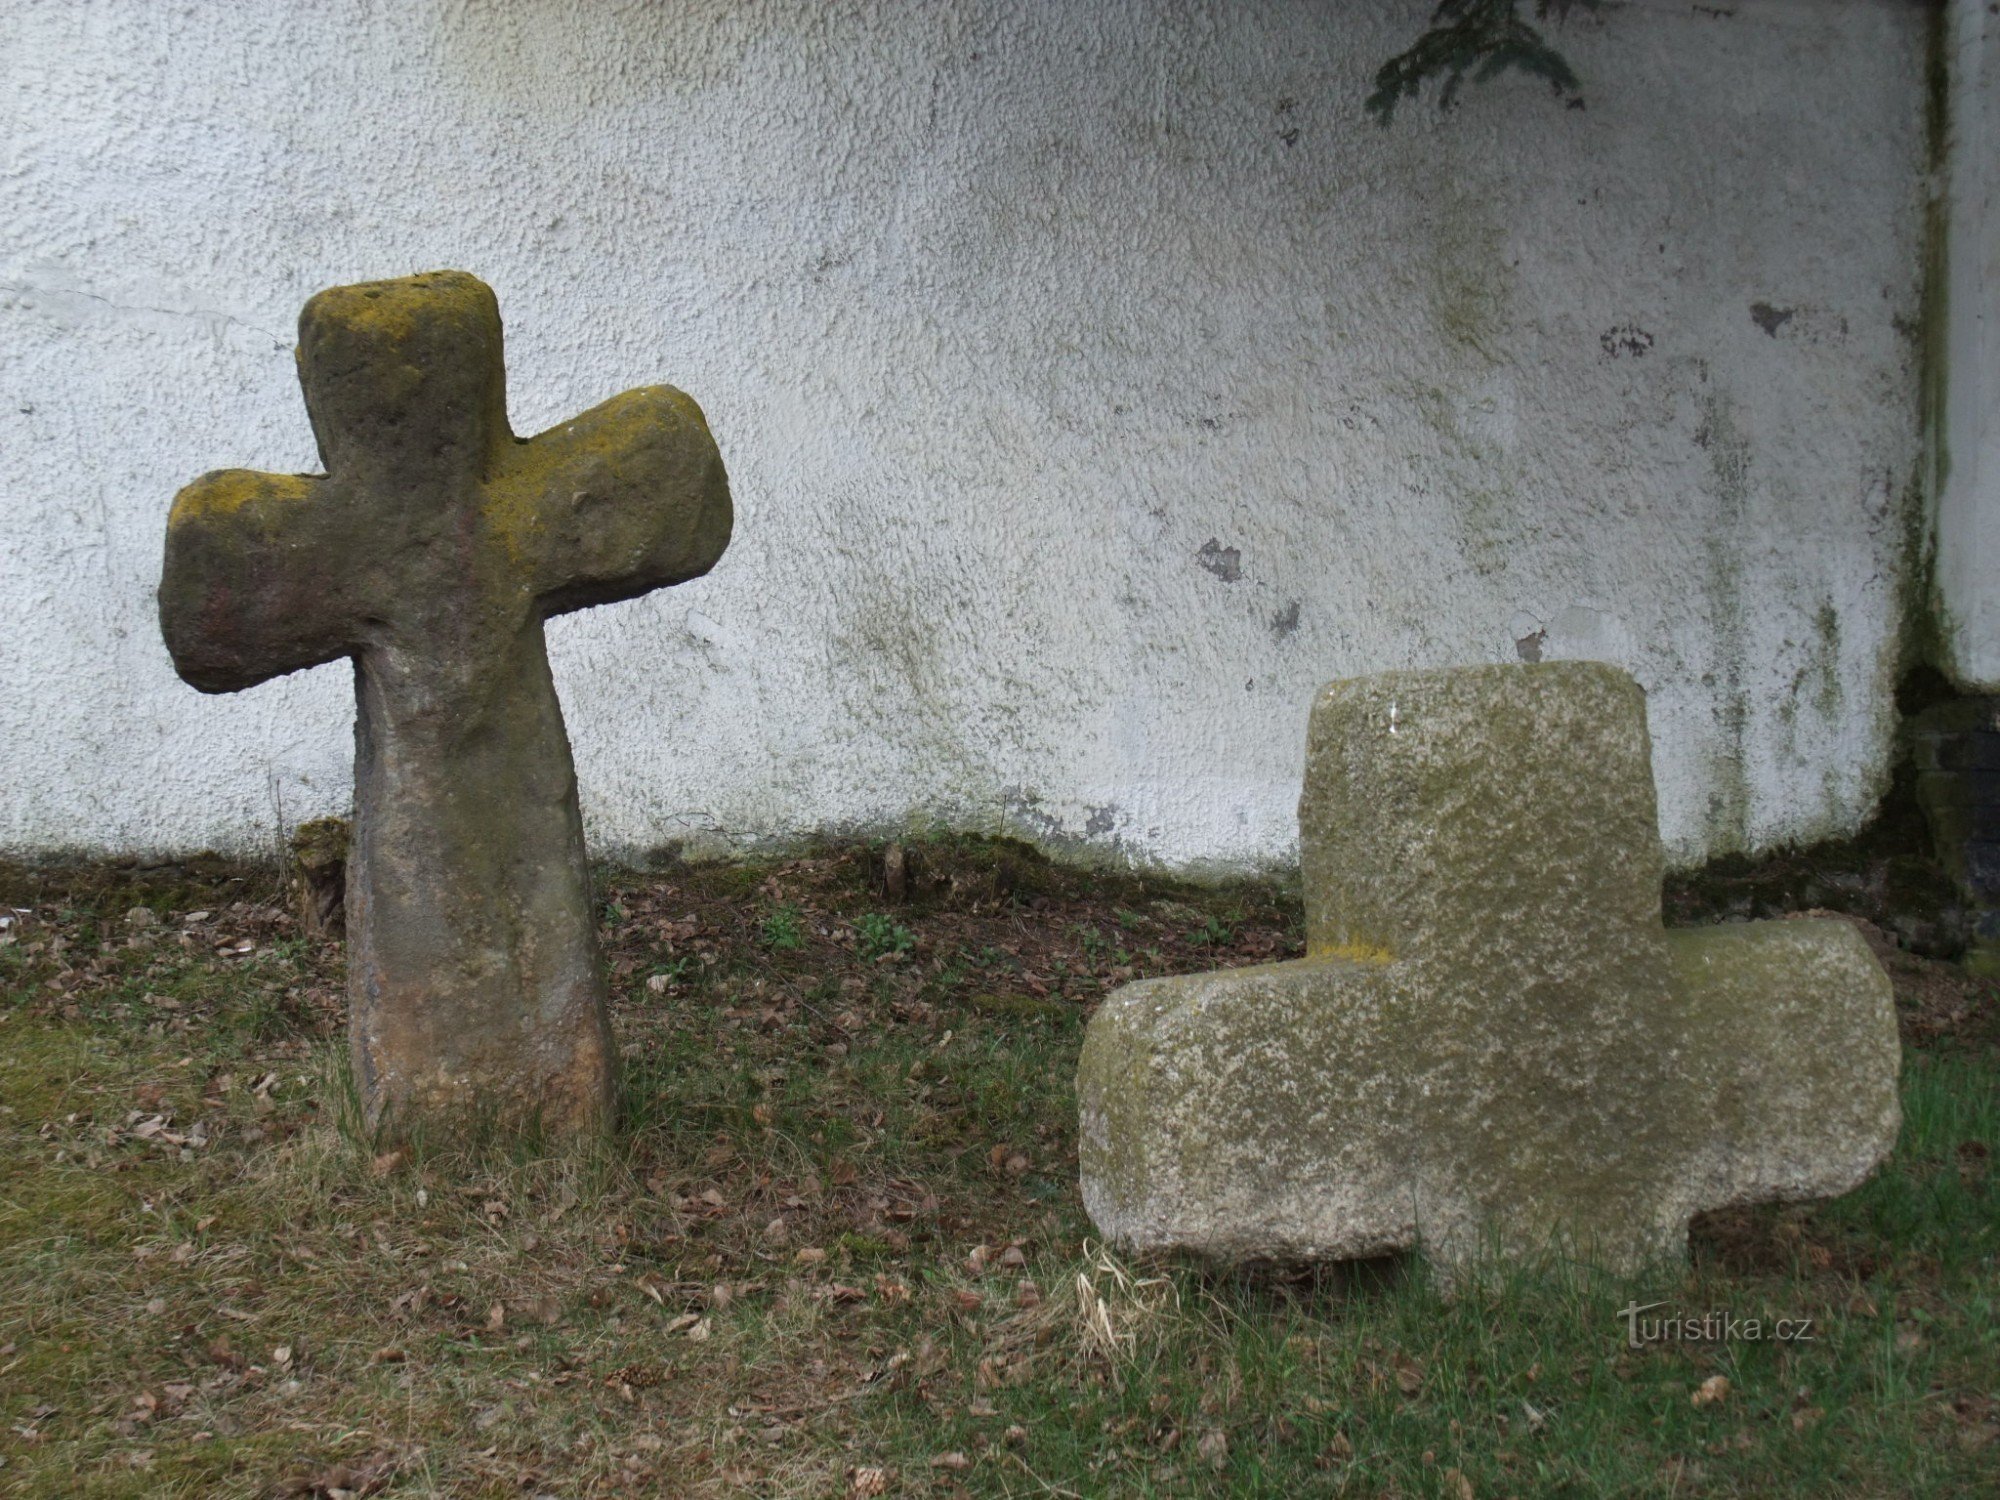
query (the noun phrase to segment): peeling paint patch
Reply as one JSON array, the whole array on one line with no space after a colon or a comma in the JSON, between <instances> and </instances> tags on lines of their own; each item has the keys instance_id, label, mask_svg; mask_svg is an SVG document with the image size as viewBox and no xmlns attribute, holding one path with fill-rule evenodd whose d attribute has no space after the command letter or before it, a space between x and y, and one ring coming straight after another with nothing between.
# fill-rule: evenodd
<instances>
[{"instance_id":1,"label":"peeling paint patch","mask_svg":"<svg viewBox=\"0 0 2000 1500\"><path fill-rule=\"evenodd\" d=\"M1241 576L1241 550L1233 546L1224 547L1217 538L1211 537L1197 551L1195 555L1198 564L1226 583L1237 582Z\"/></svg>"},{"instance_id":2,"label":"peeling paint patch","mask_svg":"<svg viewBox=\"0 0 2000 1500\"><path fill-rule=\"evenodd\" d=\"M1542 649L1547 636L1547 629L1543 628L1516 639L1515 648L1520 660L1533 663L1542 661Z\"/></svg>"},{"instance_id":3,"label":"peeling paint patch","mask_svg":"<svg viewBox=\"0 0 2000 1500\"><path fill-rule=\"evenodd\" d=\"M1606 329L1600 336L1600 345L1607 357L1614 358L1626 357L1641 358L1654 349L1655 337L1635 324L1624 324Z\"/></svg>"},{"instance_id":4,"label":"peeling paint patch","mask_svg":"<svg viewBox=\"0 0 2000 1500\"><path fill-rule=\"evenodd\" d=\"M1270 627L1274 640L1283 641L1296 632L1299 626L1301 615L1301 601L1294 599L1272 617Z\"/></svg>"},{"instance_id":5,"label":"peeling paint patch","mask_svg":"<svg viewBox=\"0 0 2000 1500\"><path fill-rule=\"evenodd\" d=\"M1796 308L1779 308L1767 302L1760 301L1751 304L1749 310L1752 320L1769 336L1775 339L1779 329L1796 316Z\"/></svg>"},{"instance_id":6,"label":"peeling paint patch","mask_svg":"<svg viewBox=\"0 0 2000 1500\"><path fill-rule=\"evenodd\" d=\"M1049 811L1039 789L1016 784L1003 788L1001 830L1005 836L1023 839L1045 853L1098 865L1128 863L1132 857L1118 828L1125 809L1117 802L1084 805L1085 820L1080 832L1073 832L1059 816Z\"/></svg>"},{"instance_id":7,"label":"peeling paint patch","mask_svg":"<svg viewBox=\"0 0 2000 1500\"><path fill-rule=\"evenodd\" d=\"M1300 128L1294 123L1286 121L1273 133L1288 148L1295 145L1300 135ZM1286 96L1278 99L1273 112L1280 116L1287 116L1296 108L1297 101L1296 97Z\"/></svg>"},{"instance_id":8,"label":"peeling paint patch","mask_svg":"<svg viewBox=\"0 0 2000 1500\"><path fill-rule=\"evenodd\" d=\"M811 280L816 283L823 282L829 273L852 264L853 255L848 252L837 253L831 250L822 252L808 264L807 269Z\"/></svg>"},{"instance_id":9,"label":"peeling paint patch","mask_svg":"<svg viewBox=\"0 0 2000 1500\"><path fill-rule=\"evenodd\" d=\"M1011 784L1002 790L1003 827L1010 825L1007 832L1018 828L1028 830L1031 837L1039 836L1045 839L1060 838L1065 833L1060 820L1043 809L1041 794L1034 788Z\"/></svg>"}]
</instances>

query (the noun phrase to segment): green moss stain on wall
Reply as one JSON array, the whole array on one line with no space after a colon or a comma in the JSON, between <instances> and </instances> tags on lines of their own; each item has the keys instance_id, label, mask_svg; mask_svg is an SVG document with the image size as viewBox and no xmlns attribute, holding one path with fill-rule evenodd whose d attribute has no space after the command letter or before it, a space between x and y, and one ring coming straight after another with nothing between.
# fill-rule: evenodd
<instances>
[{"instance_id":1,"label":"green moss stain on wall","mask_svg":"<svg viewBox=\"0 0 2000 1500\"><path fill-rule=\"evenodd\" d=\"M1488 202L1459 184L1442 191L1439 212L1427 245L1424 266L1425 292L1434 329L1449 347L1472 351L1488 363L1500 363L1498 351L1507 326L1512 274L1507 259L1503 227L1490 215Z\"/></svg>"},{"instance_id":2,"label":"green moss stain on wall","mask_svg":"<svg viewBox=\"0 0 2000 1500\"><path fill-rule=\"evenodd\" d=\"M1782 733L1783 749L1787 757L1796 753L1796 728L1801 707L1809 705L1824 721L1837 720L1846 697L1840 676L1841 625L1839 612L1830 599L1822 599L1812 617L1812 627L1804 643L1786 639L1785 650L1801 650L1803 659L1791 675L1784 698L1777 705L1776 714Z\"/></svg>"},{"instance_id":3,"label":"green moss stain on wall","mask_svg":"<svg viewBox=\"0 0 2000 1500\"><path fill-rule=\"evenodd\" d=\"M1464 420L1467 410L1483 398L1473 393L1425 383L1406 386L1401 394L1407 406L1435 436L1441 466L1449 478L1448 489L1460 552L1473 571L1485 579L1500 575L1512 548L1520 541L1519 496L1512 457L1503 445L1478 432Z\"/></svg>"},{"instance_id":4,"label":"green moss stain on wall","mask_svg":"<svg viewBox=\"0 0 2000 1500\"><path fill-rule=\"evenodd\" d=\"M951 673L942 655L935 621L927 619L910 601L918 595L914 588L885 579L881 588L855 606L834 646L835 667L874 685L875 692L857 702L862 716L852 727L856 736L891 732L910 759L924 769L917 779L935 788L931 809L911 811L912 821L926 821L932 813L991 799L993 771L969 748L960 729L968 718L952 691ZM879 704L880 714L870 713L869 703Z\"/></svg>"},{"instance_id":5,"label":"green moss stain on wall","mask_svg":"<svg viewBox=\"0 0 2000 1500\"><path fill-rule=\"evenodd\" d=\"M1937 507L1952 469L1945 418L1948 392L1949 194L1947 190L1951 128L1948 7L1936 6L1930 18L1926 64L1926 141L1930 170L1924 198L1923 255L1918 322L1912 337L1918 380L1921 447L1916 471L1906 489L1902 510L1904 530L1900 620L1902 646L1899 674L1922 664L1949 673L1951 629L1936 579Z\"/></svg>"},{"instance_id":6,"label":"green moss stain on wall","mask_svg":"<svg viewBox=\"0 0 2000 1500\"><path fill-rule=\"evenodd\" d=\"M1731 400L1719 392L1706 397L1696 441L1707 453L1713 478L1717 510L1704 532L1705 577L1711 632L1717 651L1714 668L1703 680L1714 692L1720 742L1711 759L1706 839L1711 854L1749 848L1751 800L1747 755L1747 731L1750 720L1744 665L1748 625L1743 594L1743 532L1749 508L1751 452L1748 437L1738 428Z\"/></svg>"},{"instance_id":7,"label":"green moss stain on wall","mask_svg":"<svg viewBox=\"0 0 2000 1500\"><path fill-rule=\"evenodd\" d=\"M1831 601L1822 601L1814 617L1815 637L1811 670L1814 680L1814 705L1821 715L1831 720L1838 715L1844 700L1839 668L1841 629L1838 612Z\"/></svg>"}]
</instances>

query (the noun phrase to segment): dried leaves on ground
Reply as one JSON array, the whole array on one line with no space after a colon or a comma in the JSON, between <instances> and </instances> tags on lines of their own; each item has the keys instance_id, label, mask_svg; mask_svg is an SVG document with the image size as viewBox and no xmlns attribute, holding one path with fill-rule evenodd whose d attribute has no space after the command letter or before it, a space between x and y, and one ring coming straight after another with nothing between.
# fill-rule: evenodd
<instances>
[{"instance_id":1,"label":"dried leaves on ground","mask_svg":"<svg viewBox=\"0 0 2000 1500\"><path fill-rule=\"evenodd\" d=\"M0 1492L120 1495L787 1495L1833 1493L1949 1488L1994 1464L1995 1073L1991 991L1871 933L1896 978L1911 1049L1903 1147L1879 1180L1842 1204L1722 1216L1699 1227L1690 1268L1627 1287L1552 1268L1446 1302L1399 1264L1225 1276L1126 1260L1095 1242L1076 1196L1071 1074L1084 1020L1102 993L1133 977L1297 956L1296 893L1263 884L1217 890L1055 869L1019 845L946 841L598 878L627 1087L619 1135L596 1150L382 1148L343 1129L339 947L306 935L276 875L222 864L0 870ZM1814 1319L1812 1342L1628 1346L1617 1310L1629 1300Z\"/></svg>"}]
</instances>

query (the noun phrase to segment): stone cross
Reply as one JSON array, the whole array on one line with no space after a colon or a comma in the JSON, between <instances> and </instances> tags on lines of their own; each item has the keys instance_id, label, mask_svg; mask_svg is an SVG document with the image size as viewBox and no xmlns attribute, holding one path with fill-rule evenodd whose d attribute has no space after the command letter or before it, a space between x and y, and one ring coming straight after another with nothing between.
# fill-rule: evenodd
<instances>
[{"instance_id":1,"label":"stone cross","mask_svg":"<svg viewBox=\"0 0 2000 1500\"><path fill-rule=\"evenodd\" d=\"M354 841L348 865L349 994L354 1065L370 1122L390 1128L589 1128L608 1122L615 1071L572 759L544 646L544 620L559 613L637 596L706 573L728 545L733 517L722 460L696 402L665 385L628 391L533 439L516 439L507 422L500 314L492 290L467 273L442 272L322 291L302 311L297 364L325 476L229 470L206 474L178 493L169 518L159 599L163 632L179 675L204 692L229 692L345 656L354 659L357 701Z\"/></svg>"},{"instance_id":2,"label":"stone cross","mask_svg":"<svg viewBox=\"0 0 2000 1500\"><path fill-rule=\"evenodd\" d=\"M1690 1215L1722 1206L1840 1194L1862 1181L1891 1148L1899 1125L1899 1048L1889 983L1856 931L1837 919L1798 919L1665 932L1659 915L1662 869L1642 691L1624 672L1598 663L1560 663L1398 673L1333 683L1313 708L1300 815L1308 956L1296 962L1128 984L1106 1000L1088 1028L1078 1078L1083 1196L1098 1227L1126 1246L1185 1249L1232 1261L1358 1258L1418 1247L1445 1282L1486 1255L1570 1254L1626 1272L1684 1249Z\"/></svg>"}]
</instances>

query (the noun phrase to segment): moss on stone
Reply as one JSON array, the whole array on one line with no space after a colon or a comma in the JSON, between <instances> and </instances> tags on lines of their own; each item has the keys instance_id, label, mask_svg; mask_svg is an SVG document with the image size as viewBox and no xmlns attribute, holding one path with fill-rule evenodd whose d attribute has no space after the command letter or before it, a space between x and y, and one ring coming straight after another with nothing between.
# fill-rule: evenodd
<instances>
[{"instance_id":1,"label":"moss on stone","mask_svg":"<svg viewBox=\"0 0 2000 1500\"><path fill-rule=\"evenodd\" d=\"M290 841L292 856L302 866L308 869L320 869L344 862L348 856L352 830L350 821L345 817L327 816L302 823L295 830Z\"/></svg>"}]
</instances>

